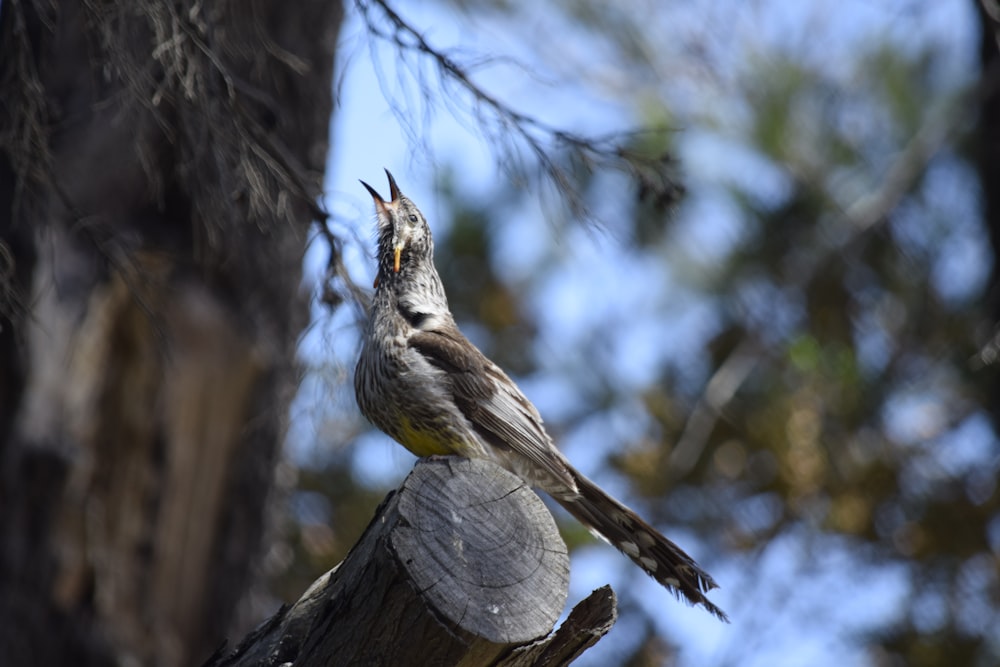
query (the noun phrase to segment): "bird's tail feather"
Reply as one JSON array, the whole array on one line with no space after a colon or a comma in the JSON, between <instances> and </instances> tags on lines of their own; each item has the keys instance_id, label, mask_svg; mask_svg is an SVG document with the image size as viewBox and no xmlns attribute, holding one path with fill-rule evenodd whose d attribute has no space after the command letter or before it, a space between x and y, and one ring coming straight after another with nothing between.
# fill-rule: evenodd
<instances>
[{"instance_id":1,"label":"bird's tail feather","mask_svg":"<svg viewBox=\"0 0 1000 667\"><path fill-rule=\"evenodd\" d=\"M595 484L578 472L572 470L580 495L573 497L554 497L566 510L591 531L598 534L623 553L664 587L693 604L699 604L721 620L728 622L728 618L722 610L707 599L704 593L717 586L713 579L689 556L680 548L653 528L635 513L608 495Z\"/></svg>"}]
</instances>

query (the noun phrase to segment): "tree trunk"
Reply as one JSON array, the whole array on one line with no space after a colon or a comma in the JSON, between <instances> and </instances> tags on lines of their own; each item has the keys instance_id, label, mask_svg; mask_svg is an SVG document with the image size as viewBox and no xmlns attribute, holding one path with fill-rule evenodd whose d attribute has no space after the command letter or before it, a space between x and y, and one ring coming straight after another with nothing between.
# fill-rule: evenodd
<instances>
[{"instance_id":1,"label":"tree trunk","mask_svg":"<svg viewBox=\"0 0 1000 667\"><path fill-rule=\"evenodd\" d=\"M220 654L208 664L212 667L260 667L282 664L310 667L358 665L428 666L433 665L519 666L567 664L602 637L616 621L615 596L608 586L598 590L577 606L558 632L549 634L565 605L569 573L567 552L549 511L523 481L489 461L449 457L420 461L398 490L382 503L370 525L343 563L316 581L296 604L279 612L247 637L232 654Z\"/></svg>"},{"instance_id":2,"label":"tree trunk","mask_svg":"<svg viewBox=\"0 0 1000 667\"><path fill-rule=\"evenodd\" d=\"M308 313L299 294L300 264L325 162L334 46L343 12L337 2L226 1L195 3L4 1L0 7L0 474L0 655L6 665L104 664L189 665L205 658L234 627L261 543L264 509L295 378L294 345Z\"/></svg>"}]
</instances>

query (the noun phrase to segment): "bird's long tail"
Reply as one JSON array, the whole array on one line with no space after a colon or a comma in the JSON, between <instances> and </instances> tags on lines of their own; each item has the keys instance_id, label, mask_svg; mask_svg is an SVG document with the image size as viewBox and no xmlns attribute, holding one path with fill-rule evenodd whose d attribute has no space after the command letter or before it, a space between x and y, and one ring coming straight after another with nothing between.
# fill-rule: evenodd
<instances>
[{"instance_id":1,"label":"bird's long tail","mask_svg":"<svg viewBox=\"0 0 1000 667\"><path fill-rule=\"evenodd\" d=\"M635 513L613 498L576 470L572 470L580 494L572 498L553 496L566 510L591 531L598 534L623 553L658 582L676 595L682 596L692 604L699 604L721 620L728 622L727 614L706 598L705 593L718 585L699 565L680 548L653 528Z\"/></svg>"}]
</instances>

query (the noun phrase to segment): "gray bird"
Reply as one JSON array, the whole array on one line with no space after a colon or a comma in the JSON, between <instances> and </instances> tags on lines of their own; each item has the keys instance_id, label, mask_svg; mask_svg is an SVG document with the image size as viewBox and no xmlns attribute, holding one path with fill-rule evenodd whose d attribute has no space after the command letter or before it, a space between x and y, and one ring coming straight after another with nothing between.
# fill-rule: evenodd
<instances>
[{"instance_id":1,"label":"gray bird","mask_svg":"<svg viewBox=\"0 0 1000 667\"><path fill-rule=\"evenodd\" d=\"M433 243L429 226L416 205L402 194L387 169L391 199L385 202L373 187L361 181L374 199L378 222L378 270L374 297L354 380L359 409L371 422L419 457L447 455L491 459L535 487L544 490L589 530L610 543L671 592L705 608L721 620L728 621L726 614L703 594L718 585L685 552L571 466L546 433L539 412L500 368L483 355L457 328L433 260Z\"/></svg>"}]
</instances>

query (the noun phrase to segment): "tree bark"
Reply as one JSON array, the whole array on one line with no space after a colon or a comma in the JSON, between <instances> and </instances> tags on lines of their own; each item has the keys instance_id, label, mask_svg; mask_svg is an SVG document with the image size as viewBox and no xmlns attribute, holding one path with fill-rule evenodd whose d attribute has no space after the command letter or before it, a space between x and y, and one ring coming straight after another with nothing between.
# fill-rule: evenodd
<instances>
[{"instance_id":1,"label":"tree bark","mask_svg":"<svg viewBox=\"0 0 1000 667\"><path fill-rule=\"evenodd\" d=\"M308 312L300 291L301 261L325 165L334 49L342 11L338 2L241 0L195 3L4 0L0 10L0 662L27 665L99 664L189 665L205 658L235 626L261 544L265 506L295 379L294 348Z\"/></svg>"},{"instance_id":2,"label":"tree bark","mask_svg":"<svg viewBox=\"0 0 1000 667\"><path fill-rule=\"evenodd\" d=\"M316 581L297 603L280 611L245 639L233 653L214 657L211 667L247 667L293 663L298 667L357 665L566 665L610 630L616 617L614 593L607 587L597 590L577 607L559 630L549 635L564 606L568 587L568 555L550 513L538 497L519 479L491 462L449 457L420 461L398 491L389 495L345 561Z\"/></svg>"}]
</instances>

